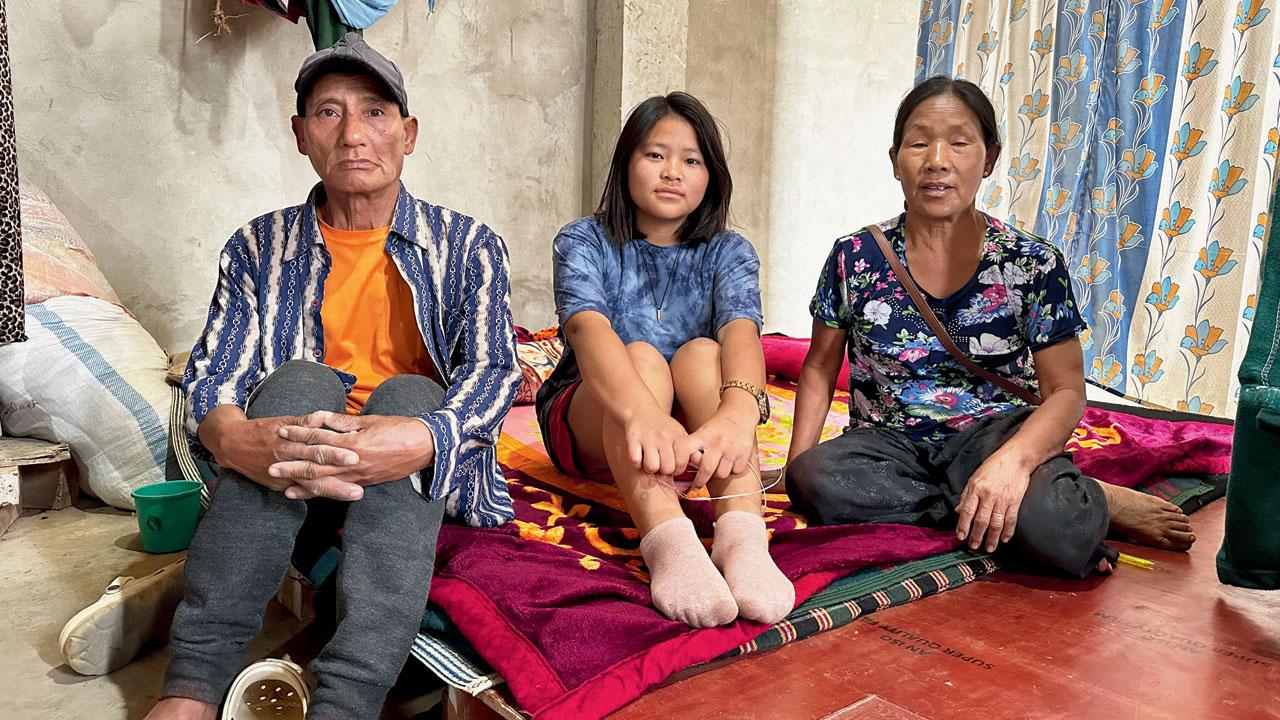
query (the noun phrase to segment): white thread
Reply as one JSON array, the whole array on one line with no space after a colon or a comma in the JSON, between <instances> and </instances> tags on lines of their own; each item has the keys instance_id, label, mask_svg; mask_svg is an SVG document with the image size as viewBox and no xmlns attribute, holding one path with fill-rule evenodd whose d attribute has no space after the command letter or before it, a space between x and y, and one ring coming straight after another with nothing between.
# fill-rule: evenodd
<instances>
[{"instance_id":1,"label":"white thread","mask_svg":"<svg viewBox=\"0 0 1280 720\"><path fill-rule=\"evenodd\" d=\"M1280 313L1277 312L1273 329L1273 335L1270 348L1265 362L1260 374L1261 381L1264 385L1269 383L1270 372L1278 350L1280 346Z\"/></svg>"},{"instance_id":2,"label":"white thread","mask_svg":"<svg viewBox=\"0 0 1280 720\"><path fill-rule=\"evenodd\" d=\"M748 468L756 478L760 486L759 490L731 494L719 496L710 496L704 497L700 496L692 497L678 488L675 484L674 479L669 478L666 482L662 482L659 477L652 474L647 474L648 478L663 487L671 490L681 498L691 501L709 501L722 500L748 496L760 493L763 508L767 511L767 500L765 493L780 483L785 475L785 466L779 476L766 486L762 477L754 466L748 465Z\"/></svg>"}]
</instances>

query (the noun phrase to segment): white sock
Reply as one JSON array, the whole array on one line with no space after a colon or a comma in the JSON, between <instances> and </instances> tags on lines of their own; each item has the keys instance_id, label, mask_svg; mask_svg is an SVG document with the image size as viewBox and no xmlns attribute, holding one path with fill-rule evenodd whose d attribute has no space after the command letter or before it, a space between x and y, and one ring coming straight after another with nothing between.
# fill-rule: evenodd
<instances>
[{"instance_id":1,"label":"white sock","mask_svg":"<svg viewBox=\"0 0 1280 720\"><path fill-rule=\"evenodd\" d=\"M763 518L750 512L736 510L727 512L716 521L712 560L722 572L742 616L761 623L772 624L782 620L793 608L795 601L794 584L777 568L768 551L768 539Z\"/></svg>"},{"instance_id":2,"label":"white sock","mask_svg":"<svg viewBox=\"0 0 1280 720\"><path fill-rule=\"evenodd\" d=\"M702 628L727 624L737 617L738 609L729 587L706 552L694 529L692 522L686 517L677 517L664 521L649 531L640 543L640 550L651 575L651 594L654 605L667 617L684 622L691 626Z\"/></svg>"}]
</instances>

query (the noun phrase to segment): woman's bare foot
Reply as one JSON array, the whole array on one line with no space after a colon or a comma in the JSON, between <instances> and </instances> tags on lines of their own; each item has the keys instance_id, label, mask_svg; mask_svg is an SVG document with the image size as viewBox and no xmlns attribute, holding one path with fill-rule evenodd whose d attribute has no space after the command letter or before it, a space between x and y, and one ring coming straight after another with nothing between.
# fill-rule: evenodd
<instances>
[{"instance_id":1,"label":"woman's bare foot","mask_svg":"<svg viewBox=\"0 0 1280 720\"><path fill-rule=\"evenodd\" d=\"M217 706L190 698L178 697L167 697L160 700L145 717L144 720L216 720L218 713Z\"/></svg>"},{"instance_id":2,"label":"woman's bare foot","mask_svg":"<svg viewBox=\"0 0 1280 720\"><path fill-rule=\"evenodd\" d=\"M1112 530L1122 533L1134 542L1161 549L1186 551L1195 540L1189 520L1179 507L1157 497L1097 480L1106 497Z\"/></svg>"}]
</instances>

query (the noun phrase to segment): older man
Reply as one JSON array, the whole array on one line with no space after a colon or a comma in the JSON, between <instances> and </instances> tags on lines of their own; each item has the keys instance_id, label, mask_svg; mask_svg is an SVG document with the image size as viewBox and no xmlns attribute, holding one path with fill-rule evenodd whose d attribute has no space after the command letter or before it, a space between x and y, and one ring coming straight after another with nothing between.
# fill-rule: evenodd
<instances>
[{"instance_id":1,"label":"older man","mask_svg":"<svg viewBox=\"0 0 1280 720\"><path fill-rule=\"evenodd\" d=\"M241 228L225 246L206 328L193 350L184 381L193 446L211 455L222 471L186 562L187 591L174 619L169 667L162 698L147 718L212 718L243 661L245 644L258 632L266 605L279 585L300 532L326 539L343 527L336 632L312 666L317 682L308 718L375 718L407 656L427 597L438 531L445 513L477 526L498 526L513 514L492 446L520 381L514 354L505 245L495 233L472 218L414 199L399 182L404 160L414 149L419 123L409 113L402 77L394 65L353 33L305 60L296 82L298 114L291 120L299 151L308 157L321 180L304 204L259 217Z\"/></svg>"}]
</instances>

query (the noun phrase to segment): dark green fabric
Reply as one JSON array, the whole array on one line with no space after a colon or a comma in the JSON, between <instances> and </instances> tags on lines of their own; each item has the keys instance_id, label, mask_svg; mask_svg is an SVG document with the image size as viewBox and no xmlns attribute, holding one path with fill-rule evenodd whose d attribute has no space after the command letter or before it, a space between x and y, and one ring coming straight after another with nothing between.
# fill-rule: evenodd
<instances>
[{"instance_id":1,"label":"dark green fabric","mask_svg":"<svg viewBox=\"0 0 1280 720\"><path fill-rule=\"evenodd\" d=\"M958 568L964 564L988 558L990 554L960 550L932 556L890 567L869 568L840 578L812 596L788 615L788 619L799 619L813 609L828 609L840 603L853 601L937 571L947 571Z\"/></svg>"},{"instance_id":2,"label":"dark green fabric","mask_svg":"<svg viewBox=\"0 0 1280 720\"><path fill-rule=\"evenodd\" d=\"M306 10L306 19L313 41L316 50L326 49L332 46L347 33L353 31L362 34L360 29L349 27L342 22L341 18L333 6L330 0L305 0Z\"/></svg>"},{"instance_id":3,"label":"dark green fabric","mask_svg":"<svg viewBox=\"0 0 1280 720\"><path fill-rule=\"evenodd\" d=\"M851 622L870 613L917 600L969 583L995 571L996 565L988 556L964 551L956 551L889 568L871 568L840 579L810 598L781 622L772 626L762 634L721 656L716 661L742 655L772 649Z\"/></svg>"},{"instance_id":4,"label":"dark green fabric","mask_svg":"<svg viewBox=\"0 0 1280 720\"><path fill-rule=\"evenodd\" d=\"M1260 589L1280 589L1280 474L1276 470L1275 449L1280 439L1280 430L1268 422L1268 416L1280 412L1280 388L1250 384L1241 387L1233 443L1231 476L1227 486L1226 524L1223 544L1217 558L1218 577L1222 583ZM1280 286L1280 265L1267 269L1273 276L1270 281L1272 286ZM1274 318L1277 307L1272 297L1271 313L1258 313L1259 318ZM1280 260L1280 253L1272 253L1270 260ZM1251 342L1245 363L1255 349ZM1264 356L1270 351L1269 345L1260 354Z\"/></svg>"},{"instance_id":5,"label":"dark green fabric","mask_svg":"<svg viewBox=\"0 0 1280 720\"><path fill-rule=\"evenodd\" d=\"M1276 448L1280 441L1280 336L1276 333L1280 319L1280 223L1274 220L1280 212L1280 193L1273 192L1270 229L1252 335L1239 372L1241 387L1234 432L1231 475L1228 483L1225 535L1217 560L1218 577L1222 583L1261 589L1280 589L1280 477L1275 460Z\"/></svg>"}]
</instances>

